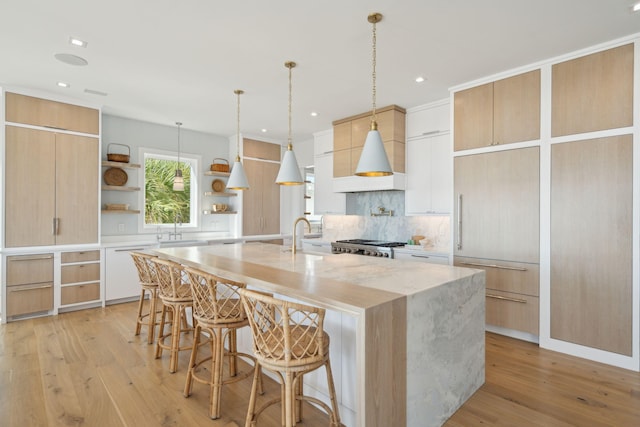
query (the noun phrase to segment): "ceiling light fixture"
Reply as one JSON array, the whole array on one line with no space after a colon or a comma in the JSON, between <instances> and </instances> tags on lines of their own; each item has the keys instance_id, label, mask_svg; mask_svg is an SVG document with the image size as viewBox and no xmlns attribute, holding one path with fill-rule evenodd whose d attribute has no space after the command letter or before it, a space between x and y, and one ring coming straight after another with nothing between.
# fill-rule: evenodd
<instances>
[{"instance_id":1,"label":"ceiling light fixture","mask_svg":"<svg viewBox=\"0 0 640 427\"><path fill-rule=\"evenodd\" d=\"M268 129L265 128L261 129L262 134L263 133L266 133L268 131L266 130Z\"/></svg>"},{"instance_id":2,"label":"ceiling light fixture","mask_svg":"<svg viewBox=\"0 0 640 427\"><path fill-rule=\"evenodd\" d=\"M633 12L637 12L640 11L640 2L637 3L636 3L632 6L632 10Z\"/></svg>"},{"instance_id":3,"label":"ceiling light fixture","mask_svg":"<svg viewBox=\"0 0 640 427\"><path fill-rule=\"evenodd\" d=\"M284 155L279 172L276 179L276 183L280 185L302 185L303 182L299 167L293 150L292 141L291 119L292 89L292 70L296 65L296 63L292 61L285 62L285 67L289 69L289 89L288 112L288 143L287 150Z\"/></svg>"},{"instance_id":4,"label":"ceiling light fixture","mask_svg":"<svg viewBox=\"0 0 640 427\"><path fill-rule=\"evenodd\" d=\"M81 57L75 55L63 53L59 53L54 55L55 58L60 61L69 65L80 66L85 66L89 63L88 62L87 60Z\"/></svg>"},{"instance_id":5,"label":"ceiling light fixture","mask_svg":"<svg viewBox=\"0 0 640 427\"><path fill-rule=\"evenodd\" d=\"M72 37L69 38L69 43L72 45L80 47L85 47L86 49L87 43L85 41Z\"/></svg>"},{"instance_id":6,"label":"ceiling light fixture","mask_svg":"<svg viewBox=\"0 0 640 427\"><path fill-rule=\"evenodd\" d=\"M318 115L318 113L316 112L312 112L309 114L313 117L317 117Z\"/></svg>"},{"instance_id":7,"label":"ceiling light fixture","mask_svg":"<svg viewBox=\"0 0 640 427\"><path fill-rule=\"evenodd\" d=\"M237 155L230 174L226 187L227 189L236 190L245 190L249 189L249 184L244 170L241 161L239 153L240 137L240 95L244 93L244 90L234 90L234 92L237 96L237 133L236 135Z\"/></svg>"},{"instance_id":8,"label":"ceiling light fixture","mask_svg":"<svg viewBox=\"0 0 640 427\"><path fill-rule=\"evenodd\" d=\"M58 83L57 81L57 86L64 88L68 88L70 87L70 83L69 85L68 83L59 81Z\"/></svg>"},{"instance_id":9,"label":"ceiling light fixture","mask_svg":"<svg viewBox=\"0 0 640 427\"><path fill-rule=\"evenodd\" d=\"M421 76L418 77L414 80L418 83L421 83L425 81L425 78Z\"/></svg>"},{"instance_id":10,"label":"ceiling light fixture","mask_svg":"<svg viewBox=\"0 0 640 427\"><path fill-rule=\"evenodd\" d=\"M180 126L183 124L180 122L176 122L178 129L178 152L176 168L175 174L173 182L173 191L184 191L184 181L181 168L180 170Z\"/></svg>"},{"instance_id":11,"label":"ceiling light fixture","mask_svg":"<svg viewBox=\"0 0 640 427\"><path fill-rule=\"evenodd\" d=\"M376 23L380 22L382 18L382 14L378 13L373 13L368 16L368 22L373 23L372 50L372 107L371 128L367 135L363 149L354 175L369 177L387 176L393 174L388 158L384 149L384 145L380 134L377 128L376 113Z\"/></svg>"}]
</instances>

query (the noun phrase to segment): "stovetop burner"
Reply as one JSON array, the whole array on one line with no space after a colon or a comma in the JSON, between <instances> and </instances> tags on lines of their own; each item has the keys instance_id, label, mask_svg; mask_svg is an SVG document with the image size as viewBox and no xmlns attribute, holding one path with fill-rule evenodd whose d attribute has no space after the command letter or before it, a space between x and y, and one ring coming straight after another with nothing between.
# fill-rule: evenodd
<instances>
[{"instance_id":1,"label":"stovetop burner","mask_svg":"<svg viewBox=\"0 0 640 427\"><path fill-rule=\"evenodd\" d=\"M357 239L352 239L348 240L339 240L335 243L345 243L350 244L371 246L386 247L400 247L405 246L405 242L399 242L379 241L375 240Z\"/></svg>"}]
</instances>

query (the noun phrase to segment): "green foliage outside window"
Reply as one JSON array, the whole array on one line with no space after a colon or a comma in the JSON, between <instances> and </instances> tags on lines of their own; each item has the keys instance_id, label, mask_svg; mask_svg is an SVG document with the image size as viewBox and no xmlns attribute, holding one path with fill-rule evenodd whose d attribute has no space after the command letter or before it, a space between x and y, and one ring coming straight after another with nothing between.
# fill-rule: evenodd
<instances>
[{"instance_id":1,"label":"green foliage outside window","mask_svg":"<svg viewBox=\"0 0 640 427\"><path fill-rule=\"evenodd\" d=\"M182 170L184 181L184 191L173 191L173 180L176 168L176 161L153 158L147 158L145 161L145 224L173 224L177 213L184 222L189 222L190 216L190 187L191 168L190 164L185 162L180 162L180 169Z\"/></svg>"}]
</instances>

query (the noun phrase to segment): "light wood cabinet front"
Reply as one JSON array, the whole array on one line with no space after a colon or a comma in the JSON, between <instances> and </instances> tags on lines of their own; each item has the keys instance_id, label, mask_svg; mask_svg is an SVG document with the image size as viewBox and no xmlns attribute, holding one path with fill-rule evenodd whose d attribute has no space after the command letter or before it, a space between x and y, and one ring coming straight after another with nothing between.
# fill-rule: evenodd
<instances>
[{"instance_id":1,"label":"light wood cabinet front","mask_svg":"<svg viewBox=\"0 0 640 427\"><path fill-rule=\"evenodd\" d=\"M552 136L558 136L625 127L633 125L633 101L634 43L622 46L553 65L552 70Z\"/></svg>"},{"instance_id":2,"label":"light wood cabinet front","mask_svg":"<svg viewBox=\"0 0 640 427\"><path fill-rule=\"evenodd\" d=\"M93 243L98 242L98 138L93 138L11 126L6 126L5 151L6 155L5 238L5 247L43 246L47 245Z\"/></svg>"},{"instance_id":3,"label":"light wood cabinet front","mask_svg":"<svg viewBox=\"0 0 640 427\"><path fill-rule=\"evenodd\" d=\"M495 290L486 290L486 303L485 307L486 319L486 323L492 325L525 332L535 335L539 335L539 298L534 296L516 294Z\"/></svg>"},{"instance_id":4,"label":"light wood cabinet front","mask_svg":"<svg viewBox=\"0 0 640 427\"><path fill-rule=\"evenodd\" d=\"M454 151L540 139L540 118L541 96L540 69L539 69L454 93Z\"/></svg>"},{"instance_id":5,"label":"light wood cabinet front","mask_svg":"<svg viewBox=\"0 0 640 427\"><path fill-rule=\"evenodd\" d=\"M551 147L551 269L550 273L551 299L551 337L557 339L628 356L632 355L632 265L632 253L633 143L631 134L604 138L556 144Z\"/></svg>"},{"instance_id":6,"label":"light wood cabinet front","mask_svg":"<svg viewBox=\"0 0 640 427\"><path fill-rule=\"evenodd\" d=\"M454 161L454 185L456 197L455 218L455 255L518 262L539 264L539 202L540 196L539 147L527 148L456 157Z\"/></svg>"},{"instance_id":7,"label":"light wood cabinet front","mask_svg":"<svg viewBox=\"0 0 640 427\"><path fill-rule=\"evenodd\" d=\"M248 181L250 186L250 190L243 193L243 235L247 236L251 235L276 234L280 234L280 186L275 182L279 169L280 163L245 158L243 162ZM275 145L271 144L262 142L262 144L269 145Z\"/></svg>"},{"instance_id":8,"label":"light wood cabinet front","mask_svg":"<svg viewBox=\"0 0 640 427\"><path fill-rule=\"evenodd\" d=\"M51 310L53 306L53 253L42 254L11 256L6 257L6 316L11 317Z\"/></svg>"},{"instance_id":9,"label":"light wood cabinet front","mask_svg":"<svg viewBox=\"0 0 640 427\"><path fill-rule=\"evenodd\" d=\"M61 270L61 284L68 284L82 282L94 281L100 279L100 263L86 263L82 264L62 265Z\"/></svg>"},{"instance_id":10,"label":"light wood cabinet front","mask_svg":"<svg viewBox=\"0 0 640 427\"><path fill-rule=\"evenodd\" d=\"M97 135L99 132L99 110L45 99L44 99L6 92L6 121L11 122L46 127L55 129L72 131Z\"/></svg>"},{"instance_id":11,"label":"light wood cabinet front","mask_svg":"<svg viewBox=\"0 0 640 427\"><path fill-rule=\"evenodd\" d=\"M61 304L63 305L72 304L96 300L100 298L100 283L88 283L90 284L85 284L61 287Z\"/></svg>"}]
</instances>

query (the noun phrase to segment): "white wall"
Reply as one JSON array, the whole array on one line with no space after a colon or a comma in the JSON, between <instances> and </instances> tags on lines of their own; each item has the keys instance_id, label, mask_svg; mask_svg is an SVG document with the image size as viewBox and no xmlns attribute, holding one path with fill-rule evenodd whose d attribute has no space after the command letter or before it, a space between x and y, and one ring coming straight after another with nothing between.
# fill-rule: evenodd
<instances>
[{"instance_id":1,"label":"white wall","mask_svg":"<svg viewBox=\"0 0 640 427\"><path fill-rule=\"evenodd\" d=\"M162 125L107 115L102 115L102 158L106 160L109 143L115 143L127 145L131 148L131 163L141 163L138 157L139 147L146 147L177 152L177 126L173 124ZM199 190L198 196L201 203L199 207L201 226L199 231L205 231L228 232L235 219L233 215L201 215L202 209L207 209L212 202L209 198L203 198L203 193L210 189L211 178L202 176L203 170L208 170L214 158L218 157L230 160L228 137L188 130L189 123L185 122L181 129L180 145L182 153L201 155L201 172L198 177ZM138 222L140 215L119 214L101 215L101 235L129 235L138 233ZM138 201L139 192L102 192L102 204L109 203L129 203L132 209L138 209L143 210ZM131 169L127 169L129 180L126 186L138 186L138 171ZM227 203L225 200L218 203ZM202 202L207 203L204 207Z\"/></svg>"}]
</instances>

